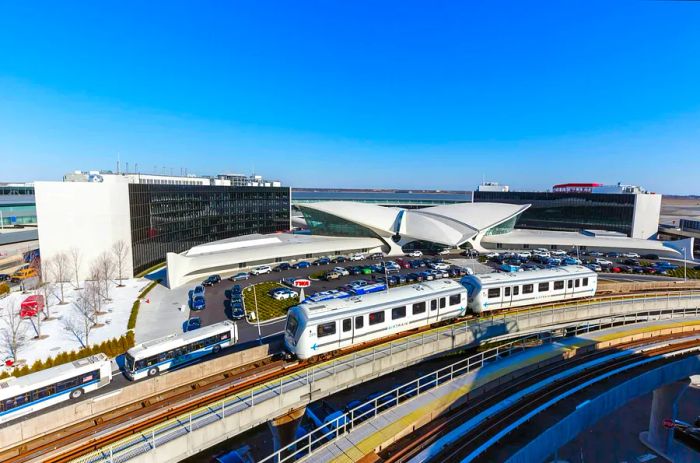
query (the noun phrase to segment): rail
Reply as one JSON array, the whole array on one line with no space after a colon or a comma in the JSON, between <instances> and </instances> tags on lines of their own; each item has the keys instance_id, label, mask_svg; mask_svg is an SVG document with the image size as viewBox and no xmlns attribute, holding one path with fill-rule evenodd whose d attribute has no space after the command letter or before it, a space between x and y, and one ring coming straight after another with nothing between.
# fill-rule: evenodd
<instances>
[{"instance_id":1,"label":"rail","mask_svg":"<svg viewBox=\"0 0 700 463\"><path fill-rule=\"evenodd\" d=\"M151 451L164 444L224 418L230 414L254 407L256 403L280 397L287 391L302 387L308 388L316 381L376 360L398 354L444 338L451 338L475 328L484 329L494 325L524 321L536 316L545 318L549 317L553 325L556 316L574 312L580 312L588 308L609 306L611 312L605 317L616 316L612 312L614 307L637 304L641 302L643 306L652 301L656 303L665 301L664 307L635 312L646 315L647 319L656 313L669 312L670 318L687 316L686 310L674 309L684 301L700 302L700 290L687 292L659 293L628 296L612 296L553 306L544 310L526 310L513 314L491 315L476 319L471 319L408 336L315 365L254 387L249 390L201 407L188 413L151 427L73 460L76 463L124 462L141 454ZM698 316L698 308L692 308L691 315Z\"/></svg>"},{"instance_id":2,"label":"rail","mask_svg":"<svg viewBox=\"0 0 700 463\"><path fill-rule=\"evenodd\" d=\"M566 335L555 336L550 333L539 333L478 353L403 384L373 399L358 405L351 410L323 425L309 431L307 435L302 437L258 462L263 463L269 462L282 463L295 460L310 453L315 449L336 439L353 427L397 405L408 398L416 397L443 383L482 367L485 363L501 359L522 351L535 341L550 343L567 336L574 336L608 328L649 321L651 316L655 320L678 318L678 313L662 313L650 316L647 311L630 314L618 315L599 320L595 324L586 323L569 330ZM683 312L682 317L700 315L700 308Z\"/></svg>"}]
</instances>

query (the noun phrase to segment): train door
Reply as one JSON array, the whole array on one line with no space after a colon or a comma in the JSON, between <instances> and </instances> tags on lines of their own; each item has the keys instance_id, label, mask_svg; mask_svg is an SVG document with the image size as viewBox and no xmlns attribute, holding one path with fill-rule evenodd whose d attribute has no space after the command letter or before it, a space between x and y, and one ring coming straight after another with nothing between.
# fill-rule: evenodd
<instances>
[{"instance_id":1,"label":"train door","mask_svg":"<svg viewBox=\"0 0 700 463\"><path fill-rule=\"evenodd\" d=\"M565 292L565 298L569 298L573 297L574 291L574 281L572 280L568 280L566 281Z\"/></svg>"},{"instance_id":2,"label":"train door","mask_svg":"<svg viewBox=\"0 0 700 463\"><path fill-rule=\"evenodd\" d=\"M350 346L353 344L354 332L353 325L353 321L352 317L347 317L349 318L342 319L340 323L340 328L339 347L342 348Z\"/></svg>"},{"instance_id":3,"label":"train door","mask_svg":"<svg viewBox=\"0 0 700 463\"><path fill-rule=\"evenodd\" d=\"M429 312L427 316L427 323L429 324L434 323L438 321L438 316L439 312L438 305L438 299L434 299L430 301L429 300L430 309L429 307Z\"/></svg>"}]
</instances>

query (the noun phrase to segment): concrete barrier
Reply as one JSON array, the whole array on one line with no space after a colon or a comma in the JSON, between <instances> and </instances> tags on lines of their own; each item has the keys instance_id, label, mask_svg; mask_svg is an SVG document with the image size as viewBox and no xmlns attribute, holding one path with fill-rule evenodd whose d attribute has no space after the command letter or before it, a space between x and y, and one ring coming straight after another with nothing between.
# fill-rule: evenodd
<instances>
[{"instance_id":1,"label":"concrete barrier","mask_svg":"<svg viewBox=\"0 0 700 463\"><path fill-rule=\"evenodd\" d=\"M162 375L132 383L116 391L108 392L74 403L67 402L62 408L43 413L36 416L7 425L0 429L0 451L17 446L25 442L70 426L79 427L80 423L100 415L113 411L131 404L136 404L150 397L224 372L263 360L281 349L281 343L273 343L247 349L177 370L163 373ZM91 420L85 426L92 426Z\"/></svg>"},{"instance_id":2,"label":"concrete barrier","mask_svg":"<svg viewBox=\"0 0 700 463\"><path fill-rule=\"evenodd\" d=\"M700 280L690 280L686 281L659 281L637 282L617 282L599 281L596 295L601 295L620 294L645 291L659 291L685 289L691 290L700 289Z\"/></svg>"}]
</instances>

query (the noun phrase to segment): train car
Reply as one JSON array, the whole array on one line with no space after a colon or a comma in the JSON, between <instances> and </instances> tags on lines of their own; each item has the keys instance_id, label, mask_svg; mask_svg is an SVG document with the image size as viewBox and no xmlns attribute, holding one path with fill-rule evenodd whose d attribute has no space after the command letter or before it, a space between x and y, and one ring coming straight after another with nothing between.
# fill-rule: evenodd
<instances>
[{"instance_id":1,"label":"train car","mask_svg":"<svg viewBox=\"0 0 700 463\"><path fill-rule=\"evenodd\" d=\"M140 344L128 350L125 356L125 375L132 380L136 380L146 377L154 376L161 372L193 361L203 356L217 353L223 349L236 343L238 339L238 331L235 323L229 320L180 334L173 334L165 337Z\"/></svg>"},{"instance_id":2,"label":"train car","mask_svg":"<svg viewBox=\"0 0 700 463\"><path fill-rule=\"evenodd\" d=\"M285 346L288 352L300 359L305 359L437 322L462 316L467 311L467 292L463 286L453 280L440 280L391 289L387 292L375 293L315 303L307 302L292 307L288 312L285 330Z\"/></svg>"},{"instance_id":3,"label":"train car","mask_svg":"<svg viewBox=\"0 0 700 463\"><path fill-rule=\"evenodd\" d=\"M597 274L585 266L564 266L552 269L510 273L498 273L464 276L460 282L468 290L468 308L475 313L479 313L497 310L589 297L595 294L597 286Z\"/></svg>"},{"instance_id":4,"label":"train car","mask_svg":"<svg viewBox=\"0 0 700 463\"><path fill-rule=\"evenodd\" d=\"M111 361L105 354L99 354L81 359L20 377L10 377L0 381L0 424L70 399L77 399L84 394L108 385L111 381L112 375Z\"/></svg>"}]
</instances>

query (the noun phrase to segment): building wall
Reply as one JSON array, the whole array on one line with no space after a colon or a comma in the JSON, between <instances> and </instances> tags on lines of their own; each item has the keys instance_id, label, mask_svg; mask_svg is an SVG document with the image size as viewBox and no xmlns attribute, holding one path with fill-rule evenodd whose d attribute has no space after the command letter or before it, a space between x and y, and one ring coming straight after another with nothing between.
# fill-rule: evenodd
<instances>
[{"instance_id":1,"label":"building wall","mask_svg":"<svg viewBox=\"0 0 700 463\"><path fill-rule=\"evenodd\" d=\"M39 225L39 242L42 259L50 259L60 252L67 252L72 248L79 248L82 262L80 270L80 279L88 278L91 263L104 251L110 252L114 242L123 239L131 250L130 219L128 185L124 183L52 182L36 182L36 208ZM129 278L133 274L130 254L125 269L125 273Z\"/></svg>"},{"instance_id":2,"label":"building wall","mask_svg":"<svg viewBox=\"0 0 700 463\"><path fill-rule=\"evenodd\" d=\"M579 231L585 229L602 229L620 232L632 237L635 212L635 197L641 195L627 194L565 193L543 192L486 192L476 191L474 195L474 202L488 202L518 204L531 204L532 206L521 215L515 228L563 231ZM658 212L655 218L658 224Z\"/></svg>"},{"instance_id":3,"label":"building wall","mask_svg":"<svg viewBox=\"0 0 700 463\"><path fill-rule=\"evenodd\" d=\"M658 194L635 194L635 204L631 238L650 239L656 237L658 232L661 208L662 195Z\"/></svg>"},{"instance_id":4,"label":"building wall","mask_svg":"<svg viewBox=\"0 0 700 463\"><path fill-rule=\"evenodd\" d=\"M290 188L198 186L129 184L128 191L131 213L131 235L134 249L134 265L137 273L163 261L168 253L179 253L201 244L233 237L257 233L272 233L290 229Z\"/></svg>"}]
</instances>

